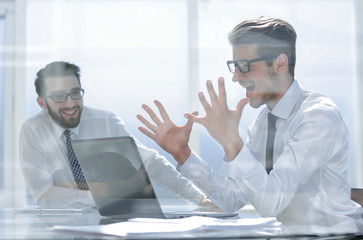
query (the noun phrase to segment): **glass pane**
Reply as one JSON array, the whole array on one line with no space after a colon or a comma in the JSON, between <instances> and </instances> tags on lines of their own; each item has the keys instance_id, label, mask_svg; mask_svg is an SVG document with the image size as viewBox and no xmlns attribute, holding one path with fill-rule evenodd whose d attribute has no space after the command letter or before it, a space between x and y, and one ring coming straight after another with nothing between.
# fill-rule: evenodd
<instances>
[{"instance_id":1,"label":"glass pane","mask_svg":"<svg viewBox=\"0 0 363 240\"><path fill-rule=\"evenodd\" d=\"M4 79L4 56L5 34L5 19L2 17L0 17L0 173L4 172L3 166L4 166L3 152L4 132ZM3 189L4 180L3 178L4 174L0 174L0 189Z\"/></svg>"},{"instance_id":2,"label":"glass pane","mask_svg":"<svg viewBox=\"0 0 363 240\"><path fill-rule=\"evenodd\" d=\"M28 2L27 11L27 66L27 85L26 118L35 114L41 110L36 102L36 97L34 89L34 77L37 71L51 61L62 60L73 62L81 67L82 86L85 90L85 104L112 111L124 119L132 132L145 141L150 141L140 134L137 128L139 122L136 118L136 114L142 112L141 103L153 104L153 100L157 98L164 102L172 117L178 121L184 121L183 114L188 103L187 98L187 65L186 6L185 1L93 1L53 1L33 0ZM42 9L48 9L45 13ZM148 144L154 144L151 140Z\"/></svg>"},{"instance_id":3,"label":"glass pane","mask_svg":"<svg viewBox=\"0 0 363 240\"><path fill-rule=\"evenodd\" d=\"M356 79L355 67L356 63L354 54L355 50L355 36L354 27L345 27L355 25L354 18L354 1L336 1L332 2L323 0L313 1L274 1L262 0L228 1L228 5L224 0L212 0L208 1L200 1L200 11L199 15L200 25L200 69L201 89L205 90L205 80L213 79L216 84L218 76L224 76L226 81L229 106L234 107L241 98L245 96L245 91L238 84L231 81L232 75L227 69L226 61L232 59L232 49L227 38L228 33L241 21L248 18L254 18L264 15L278 17L291 22L297 33L297 61L295 71L297 79L303 87L325 94L333 100L338 106L350 132L350 176L351 184L355 186L356 176L355 168L357 159L356 152L359 146L356 141L357 112L355 83ZM210 139L208 133L201 129L201 155L214 160L216 155L223 156L223 149L212 146L218 144ZM256 110L247 105L244 111L240 127L241 136L245 139L247 127L262 108ZM220 159L214 164L220 164Z\"/></svg>"},{"instance_id":4,"label":"glass pane","mask_svg":"<svg viewBox=\"0 0 363 240\"><path fill-rule=\"evenodd\" d=\"M62 60L71 62L80 66L82 86L85 90L84 101L85 105L111 111L122 118L126 123L127 128L134 136L148 147L156 149L164 155L163 151L150 139L141 133L137 128L141 123L136 119L136 114L144 112L141 106L144 102L154 108L153 100L158 99L162 101L169 112L172 119L179 123L185 123L183 112L188 111L187 68L187 35L186 0L173 0L141 1L129 0L121 1L105 0L55 1L33 0L27 2L27 33L26 38L27 48L26 99L26 118L34 115L42 109L37 105L34 84L36 72L50 62Z\"/></svg>"}]
</instances>

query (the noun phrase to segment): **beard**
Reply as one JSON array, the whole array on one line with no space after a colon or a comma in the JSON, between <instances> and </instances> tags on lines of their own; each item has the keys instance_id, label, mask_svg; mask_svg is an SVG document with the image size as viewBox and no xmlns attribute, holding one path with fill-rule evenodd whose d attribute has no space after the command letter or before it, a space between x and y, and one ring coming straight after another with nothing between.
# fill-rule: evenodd
<instances>
[{"instance_id":1,"label":"beard","mask_svg":"<svg viewBox=\"0 0 363 240\"><path fill-rule=\"evenodd\" d=\"M80 119L82 111L82 107L78 105L77 105L72 108L60 108L58 111L58 112L52 110L46 101L48 112L52 119L60 126L67 129L69 128L73 128L77 127L80 121ZM66 110L70 110L72 109L77 109L77 116L73 118L67 119L63 117L62 112L62 111Z\"/></svg>"},{"instance_id":2,"label":"beard","mask_svg":"<svg viewBox=\"0 0 363 240\"><path fill-rule=\"evenodd\" d=\"M270 82L268 86L267 86L262 90L260 90L254 94L255 96L251 98L249 103L251 107L256 108L258 108L264 104L266 104L269 102L274 101L274 99L281 97L281 87L278 74L273 70L269 70L269 77L268 81Z\"/></svg>"}]
</instances>

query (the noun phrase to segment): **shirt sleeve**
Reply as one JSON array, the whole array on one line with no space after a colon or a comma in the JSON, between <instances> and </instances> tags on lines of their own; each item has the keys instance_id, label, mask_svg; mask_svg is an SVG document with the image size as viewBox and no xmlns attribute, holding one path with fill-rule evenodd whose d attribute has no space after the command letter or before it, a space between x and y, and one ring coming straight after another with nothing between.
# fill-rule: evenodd
<instances>
[{"instance_id":1,"label":"shirt sleeve","mask_svg":"<svg viewBox=\"0 0 363 240\"><path fill-rule=\"evenodd\" d=\"M234 160L228 164L230 175L245 194L247 198L255 208L259 212L261 216L275 216L281 213L290 203L297 192L299 185L302 185L309 181L317 181L314 185L318 188L321 169L327 168L329 161L334 160L335 167L346 167L345 156L340 155L346 153L345 149L348 147L348 134L344 123L339 114L331 111L320 109L315 109L307 113L303 117L295 118L300 121L294 129L288 136L281 154L275 163L272 171L268 175L262 164L256 160L247 147L244 147ZM323 177L334 177L334 172L332 175Z\"/></svg>"},{"instance_id":2,"label":"shirt sleeve","mask_svg":"<svg viewBox=\"0 0 363 240\"><path fill-rule=\"evenodd\" d=\"M217 173L203 160L193 152L192 153L186 162L182 165L177 167L181 173L189 179L197 186L205 192L208 197L219 207L227 212L231 212L240 209L248 202L235 180L229 177L221 175Z\"/></svg>"},{"instance_id":3,"label":"shirt sleeve","mask_svg":"<svg viewBox=\"0 0 363 240\"><path fill-rule=\"evenodd\" d=\"M159 154L156 150L150 149L145 146L141 143L134 137L136 143L140 154L150 179L158 185L171 193L183 198L195 204L199 205L201 201L206 195L191 182L180 174L170 162L164 157ZM112 114L110 118L110 125L114 127L112 127L112 132L119 136L133 136L127 130L124 123L122 119Z\"/></svg>"},{"instance_id":4,"label":"shirt sleeve","mask_svg":"<svg viewBox=\"0 0 363 240\"><path fill-rule=\"evenodd\" d=\"M79 190L70 188L51 186L37 201L38 205L42 208L76 208L95 207L95 202L94 204L93 198L90 191Z\"/></svg>"},{"instance_id":5,"label":"shirt sleeve","mask_svg":"<svg viewBox=\"0 0 363 240\"><path fill-rule=\"evenodd\" d=\"M30 193L35 199L41 208L58 208L81 207L94 207L95 204L89 191L85 191L63 187L58 187L53 184L53 175L49 172L48 163L39 141L35 134L25 124L22 128L20 136L20 158L23 175Z\"/></svg>"},{"instance_id":6,"label":"shirt sleeve","mask_svg":"<svg viewBox=\"0 0 363 240\"><path fill-rule=\"evenodd\" d=\"M141 156L144 162L146 170L150 177L158 186L162 187L168 191L189 201L195 204L199 205L201 201L206 195L190 181L179 173L171 163L166 160L163 156L159 155L157 151L149 149L140 143L136 141Z\"/></svg>"}]
</instances>

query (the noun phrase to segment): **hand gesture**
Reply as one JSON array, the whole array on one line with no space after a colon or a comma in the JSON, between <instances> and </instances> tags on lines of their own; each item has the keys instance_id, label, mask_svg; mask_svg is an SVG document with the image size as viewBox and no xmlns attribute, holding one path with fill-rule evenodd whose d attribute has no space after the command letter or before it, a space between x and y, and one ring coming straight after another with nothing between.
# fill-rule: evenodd
<instances>
[{"instance_id":1,"label":"hand gesture","mask_svg":"<svg viewBox=\"0 0 363 240\"><path fill-rule=\"evenodd\" d=\"M211 136L217 140L223 147L227 157L229 160L233 160L242 148L244 144L239 134L239 124L244 106L248 103L249 99L246 98L241 100L237 105L235 109L228 109L226 98L226 93L224 84L224 80L221 76L218 80L219 96L218 97L210 80L207 81L207 88L210 98L211 106L206 100L202 92L199 93L199 99L205 110L206 114L204 117L200 117L189 114L184 114L188 119L201 124L207 129Z\"/></svg>"},{"instance_id":2,"label":"hand gesture","mask_svg":"<svg viewBox=\"0 0 363 240\"><path fill-rule=\"evenodd\" d=\"M205 196L201 201L199 205L201 206L200 212L201 211L207 211L218 212L222 212L223 210L216 206L209 198Z\"/></svg>"},{"instance_id":3,"label":"hand gesture","mask_svg":"<svg viewBox=\"0 0 363 240\"><path fill-rule=\"evenodd\" d=\"M146 127L152 131L152 133L143 127L137 128L144 134L155 141L157 144L167 152L170 153L179 164L183 164L187 159L190 155L191 151L188 144L193 123L190 119L187 121L186 125L182 126L176 126L170 119L166 111L163 106L159 101L155 100L154 102L158 109L161 117L163 121L162 122L152 109L143 103L142 107L148 114L155 124L150 123L149 121L145 119L142 115L138 114L137 117ZM192 113L197 115L197 112Z\"/></svg>"}]
</instances>

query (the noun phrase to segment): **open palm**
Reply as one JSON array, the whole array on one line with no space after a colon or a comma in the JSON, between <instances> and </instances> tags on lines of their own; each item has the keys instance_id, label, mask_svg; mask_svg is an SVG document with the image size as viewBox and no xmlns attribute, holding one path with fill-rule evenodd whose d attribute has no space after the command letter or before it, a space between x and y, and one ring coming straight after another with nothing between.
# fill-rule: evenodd
<instances>
[{"instance_id":1,"label":"open palm","mask_svg":"<svg viewBox=\"0 0 363 240\"><path fill-rule=\"evenodd\" d=\"M229 109L227 104L225 87L224 84L224 80L222 77L218 79L219 95L215 92L211 80L207 81L207 89L210 96L210 103L208 103L203 93L199 92L199 99L205 110L206 114L205 116L200 117L190 114L185 115L188 119L203 125L214 139L220 143L224 149L228 159L233 159L243 146L243 142L239 134L239 124L244 106L248 103L249 99L244 99L240 100L235 109Z\"/></svg>"},{"instance_id":2,"label":"open palm","mask_svg":"<svg viewBox=\"0 0 363 240\"><path fill-rule=\"evenodd\" d=\"M143 127L139 127L139 130L144 134L155 141L159 146L172 155L178 162L182 164L186 160L189 155L191 150L188 145L189 140L193 122L189 119L184 126L178 126L173 123L170 119L164 107L159 101L155 100L154 102L158 109L161 117L162 121L160 119L150 107L146 105L142 105L143 108L148 114L154 123L154 124L151 123L140 114L137 115L137 117L149 130Z\"/></svg>"}]
</instances>

